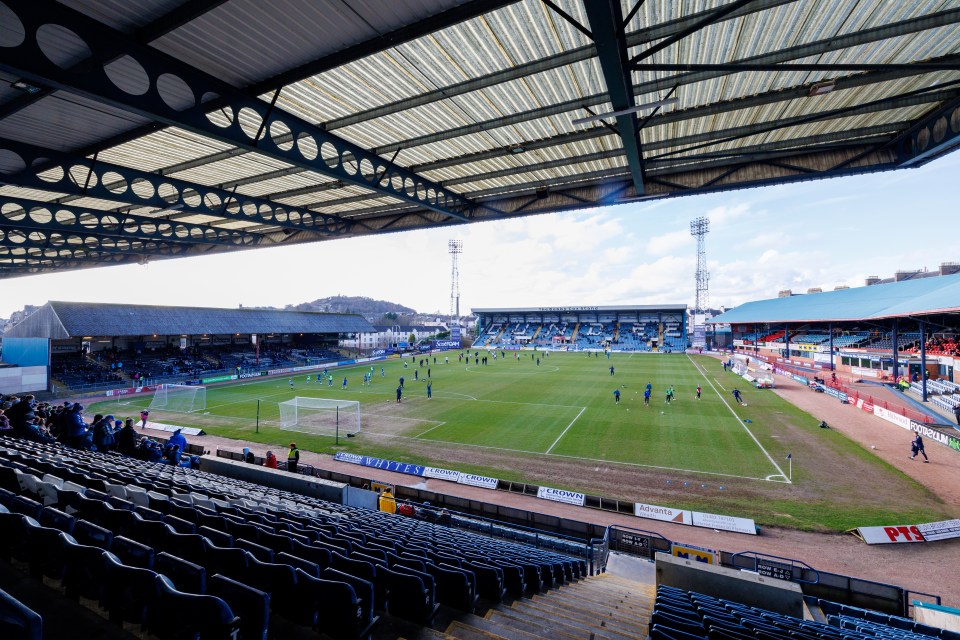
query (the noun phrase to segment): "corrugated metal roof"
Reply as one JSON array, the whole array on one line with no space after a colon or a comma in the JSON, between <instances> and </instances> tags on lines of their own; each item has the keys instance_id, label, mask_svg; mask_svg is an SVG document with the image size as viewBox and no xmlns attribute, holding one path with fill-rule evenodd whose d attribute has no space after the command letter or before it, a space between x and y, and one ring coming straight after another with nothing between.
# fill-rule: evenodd
<instances>
[{"instance_id":1,"label":"corrugated metal roof","mask_svg":"<svg viewBox=\"0 0 960 640\"><path fill-rule=\"evenodd\" d=\"M474 200L453 216L488 217L626 202L637 199L893 168L903 162L901 141L920 120L960 99L960 2L956 0L838 0L829 3L804 0L757 0L724 15L732 0L646 0L628 23L624 56L637 55L698 22L699 28L640 61L662 67L626 70L637 105L676 96L678 103L638 115L646 184L633 184L619 131L599 124L572 125L573 118L612 111L605 74L591 38L540 0L481 2L473 0L368 0L346 3L336 0L210 0L188 3L158 0L130 4L116 0L68 0L67 5L182 62L237 87L255 87L261 101L269 104L278 86L268 79L279 74L285 79L273 114L291 113L379 156L381 182L404 187L391 168L423 168L418 175ZM0 91L0 179L15 184L17 160L2 150L2 137L95 157L99 160L230 191L364 221L363 233L445 224L450 218L375 187L371 163L359 165L366 182L354 184L301 161L316 156L336 167L338 159L331 146L283 137L287 129L266 130L284 150L239 148L208 131L155 124L118 104L61 90L28 99L7 85L19 77L10 63ZM66 204L256 230L253 244L276 242L273 218L221 219L182 205L175 215L135 202L3 187L0 194L36 200L60 199ZM0 246L0 275L73 267L46 261L12 260ZM110 60L111 77L125 87L136 86L142 79L128 58ZM588 31L591 27L581 0L559 0L555 3ZM65 36L46 45L64 60L75 59L80 49ZM815 69L742 69L743 63L835 65ZM222 126L235 109L217 102L209 118ZM238 118L249 137L260 127L246 110ZM822 81L835 84L832 91L812 97L810 88ZM662 65L728 65L718 69L664 69ZM414 37L418 23L452 14ZM349 236L360 228L343 226L332 237ZM636 2L621 0L621 13L630 13ZM299 242L318 238L309 232L286 241ZM925 61L948 65L942 68L916 68ZM837 67L853 64L886 65L868 69ZM716 182L731 166L741 169ZM132 130L131 140L113 137Z\"/></svg>"},{"instance_id":2,"label":"corrugated metal roof","mask_svg":"<svg viewBox=\"0 0 960 640\"><path fill-rule=\"evenodd\" d=\"M12 337L47 337L57 339L88 336L196 335L207 334L292 333L333 334L339 333L372 332L374 327L360 315L252 309L233 309L68 302L51 301L6 333Z\"/></svg>"},{"instance_id":3,"label":"corrugated metal roof","mask_svg":"<svg viewBox=\"0 0 960 640\"><path fill-rule=\"evenodd\" d=\"M948 312L953 313L960 311L960 274L956 274L832 291L750 302L715 317L708 322L721 324L791 322L814 322L870 320Z\"/></svg>"}]
</instances>

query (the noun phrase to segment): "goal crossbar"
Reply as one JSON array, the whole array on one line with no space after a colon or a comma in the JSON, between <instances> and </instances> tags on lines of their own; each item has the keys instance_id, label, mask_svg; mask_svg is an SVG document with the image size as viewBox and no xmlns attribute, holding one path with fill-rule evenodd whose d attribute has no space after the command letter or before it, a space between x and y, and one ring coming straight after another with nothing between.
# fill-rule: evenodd
<instances>
[{"instance_id":1,"label":"goal crossbar","mask_svg":"<svg viewBox=\"0 0 960 640\"><path fill-rule=\"evenodd\" d=\"M280 429L323 435L351 434L360 432L360 403L355 401L297 396L292 399L278 403L280 416Z\"/></svg>"}]
</instances>

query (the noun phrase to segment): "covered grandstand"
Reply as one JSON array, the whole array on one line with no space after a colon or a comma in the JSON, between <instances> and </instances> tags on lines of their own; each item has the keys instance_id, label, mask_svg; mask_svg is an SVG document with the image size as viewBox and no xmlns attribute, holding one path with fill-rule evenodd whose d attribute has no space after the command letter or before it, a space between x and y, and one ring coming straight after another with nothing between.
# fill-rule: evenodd
<instances>
[{"instance_id":1,"label":"covered grandstand","mask_svg":"<svg viewBox=\"0 0 960 640\"><path fill-rule=\"evenodd\" d=\"M5 348L22 339L47 340L51 378L57 380L61 389L88 390L106 386L130 386L231 372L236 373L251 368L294 367L342 358L335 350L341 337L375 333L373 326L360 315L255 309L228 309L50 301L4 334Z\"/></svg>"},{"instance_id":2,"label":"covered grandstand","mask_svg":"<svg viewBox=\"0 0 960 640\"><path fill-rule=\"evenodd\" d=\"M687 348L686 305L627 305L623 306L586 306L472 309L479 319L476 347L513 349L528 348L571 350L603 350L644 352L657 351L677 352Z\"/></svg>"},{"instance_id":3,"label":"covered grandstand","mask_svg":"<svg viewBox=\"0 0 960 640\"><path fill-rule=\"evenodd\" d=\"M728 311L712 319L710 323L732 325L734 350L816 370L842 371L857 377L900 383L924 401L931 397L938 406L952 411L960 402L957 365L960 358L960 273L751 302Z\"/></svg>"}]
</instances>

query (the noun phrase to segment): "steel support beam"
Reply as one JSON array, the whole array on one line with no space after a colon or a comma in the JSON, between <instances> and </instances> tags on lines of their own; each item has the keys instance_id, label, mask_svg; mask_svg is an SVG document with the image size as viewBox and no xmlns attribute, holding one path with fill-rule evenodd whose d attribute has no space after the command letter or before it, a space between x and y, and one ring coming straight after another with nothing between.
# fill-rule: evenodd
<instances>
[{"instance_id":1,"label":"steel support beam","mask_svg":"<svg viewBox=\"0 0 960 640\"><path fill-rule=\"evenodd\" d=\"M619 0L584 0L583 5L589 21L592 38L595 44L609 99L614 111L621 111L635 106L630 73L627 67L627 48L622 25L624 21ZM643 159L636 113L629 113L616 117L616 126L637 194L644 192Z\"/></svg>"},{"instance_id":2,"label":"steel support beam","mask_svg":"<svg viewBox=\"0 0 960 640\"><path fill-rule=\"evenodd\" d=\"M266 199L240 195L233 192L78 156L6 139L0 138L0 150L20 159L24 170L11 174L0 174L0 180L12 185L69 194L72 198L61 198L56 202L64 204L82 197L91 197L130 204L136 207L153 207L188 214L200 214L260 225L314 233L326 236L345 235L353 226L351 222L335 216L281 205ZM29 169L42 161L53 166L40 175Z\"/></svg>"},{"instance_id":3,"label":"steel support beam","mask_svg":"<svg viewBox=\"0 0 960 640\"><path fill-rule=\"evenodd\" d=\"M0 195L0 207L3 211L4 222L0 230L18 228L36 236L37 240L55 233L78 238L113 238L125 241L161 242L170 244L248 246L262 245L267 236L234 229L216 229L204 224L188 223L105 211L15 197L8 195Z\"/></svg>"},{"instance_id":4,"label":"steel support beam","mask_svg":"<svg viewBox=\"0 0 960 640\"><path fill-rule=\"evenodd\" d=\"M786 72L853 71L857 72L902 70L941 71L960 71L960 62L952 62L930 62L871 64L845 63L794 63L772 64L739 63L735 62L722 64L698 64L637 63L631 68L635 71L649 72L658 71L680 71L684 72L719 71L726 73L748 72L753 71Z\"/></svg>"},{"instance_id":5,"label":"steel support beam","mask_svg":"<svg viewBox=\"0 0 960 640\"><path fill-rule=\"evenodd\" d=\"M160 38L227 1L228 0L189 0L142 28L134 32L130 37L135 41L146 44ZM16 113L54 92L51 88L42 87L36 94L27 94L0 106L0 120Z\"/></svg>"},{"instance_id":6,"label":"steel support beam","mask_svg":"<svg viewBox=\"0 0 960 640\"><path fill-rule=\"evenodd\" d=\"M754 2L754 0L734 0L713 10L706 16L698 20L681 31L646 49L631 58L628 62L632 64L649 57L660 51L669 47L692 34L718 22L728 15Z\"/></svg>"},{"instance_id":7,"label":"steel support beam","mask_svg":"<svg viewBox=\"0 0 960 640\"><path fill-rule=\"evenodd\" d=\"M665 160L647 161L645 165L647 171L681 168L692 161L731 158L743 158L787 151L790 156L802 151L811 153L837 149L850 145L878 144L890 140L902 129L910 125L907 121L846 130L736 148L691 156L676 156ZM444 182L448 186L474 183L505 177L522 175L566 166L606 160L621 157L622 153L618 148L576 156L567 156L557 159L519 167L513 167L455 178ZM354 202L361 202L371 199L366 194L341 198L307 205L308 209L313 206L338 206ZM665 141L660 144L671 144Z\"/></svg>"},{"instance_id":8,"label":"steel support beam","mask_svg":"<svg viewBox=\"0 0 960 640\"><path fill-rule=\"evenodd\" d=\"M7 4L21 24L25 37L18 45L0 48L0 69L45 86L70 91L130 112L255 152L403 200L463 220L469 219L461 213L472 206L466 199L396 165L377 184L368 181L387 164L383 159L292 114L274 109L261 100L251 98L225 83L158 51L131 41L122 34L78 12L52 1L9 0ZM92 53L91 63L80 70L62 69L47 57L38 41L38 31L51 29L54 25L67 30ZM208 115L206 102L220 97L228 105ZM117 62L107 66L98 62L117 58Z\"/></svg>"},{"instance_id":9,"label":"steel support beam","mask_svg":"<svg viewBox=\"0 0 960 640\"><path fill-rule=\"evenodd\" d=\"M960 144L960 97L945 102L922 118L901 140L897 150L900 166L905 167L921 166L942 155L955 150Z\"/></svg>"}]
</instances>

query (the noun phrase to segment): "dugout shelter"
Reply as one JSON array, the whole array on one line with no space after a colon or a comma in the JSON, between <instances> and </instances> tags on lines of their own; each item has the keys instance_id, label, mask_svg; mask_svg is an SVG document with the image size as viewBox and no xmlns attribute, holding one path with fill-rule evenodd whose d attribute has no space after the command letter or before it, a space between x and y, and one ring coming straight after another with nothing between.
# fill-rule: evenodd
<instances>
[{"instance_id":1,"label":"dugout shelter","mask_svg":"<svg viewBox=\"0 0 960 640\"><path fill-rule=\"evenodd\" d=\"M733 334L733 349L738 352L763 356L773 361L806 367L811 370L844 371L860 378L893 381L904 376L919 383L922 399L927 400L927 382L942 380L955 385L960 379L960 287L960 273L934 274L930 276L802 295L792 295L746 303L709 320L710 324L730 324Z\"/></svg>"}]
</instances>

